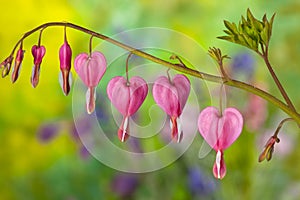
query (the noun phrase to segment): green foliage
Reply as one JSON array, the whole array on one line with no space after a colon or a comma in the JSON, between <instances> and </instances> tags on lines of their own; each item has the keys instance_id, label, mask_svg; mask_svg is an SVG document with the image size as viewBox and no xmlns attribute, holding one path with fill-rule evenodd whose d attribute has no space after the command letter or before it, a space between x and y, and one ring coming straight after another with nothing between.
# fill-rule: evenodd
<instances>
[{"instance_id":1,"label":"green foliage","mask_svg":"<svg viewBox=\"0 0 300 200\"><path fill-rule=\"evenodd\" d=\"M233 22L231 22L224 20L224 25L228 29L223 31L228 35L218 37L218 38L238 44L242 45L259 53L263 54L265 49L268 47L271 38L272 32L272 27L275 15L274 13L270 20L268 20L265 13L261 21L254 17L250 10L251 9L247 9L247 17L242 16L240 21L238 25ZM259 46L261 48L262 52L260 52Z\"/></svg>"}]
</instances>

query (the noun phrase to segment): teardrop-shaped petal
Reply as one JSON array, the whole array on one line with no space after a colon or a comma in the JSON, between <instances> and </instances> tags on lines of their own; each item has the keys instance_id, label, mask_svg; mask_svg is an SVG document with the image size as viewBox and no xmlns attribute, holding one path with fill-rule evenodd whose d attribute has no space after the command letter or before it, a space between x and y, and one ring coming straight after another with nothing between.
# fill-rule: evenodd
<instances>
[{"instance_id":1,"label":"teardrop-shaped petal","mask_svg":"<svg viewBox=\"0 0 300 200\"><path fill-rule=\"evenodd\" d=\"M106 70L106 60L103 54L99 52L95 51L89 56L88 54L84 53L79 54L75 59L74 64L74 66L75 70L83 82L87 87L96 87L103 76Z\"/></svg>"},{"instance_id":2,"label":"teardrop-shaped petal","mask_svg":"<svg viewBox=\"0 0 300 200\"><path fill-rule=\"evenodd\" d=\"M89 87L86 93L86 107L88 114L90 114L94 112L96 105L96 88L92 87Z\"/></svg>"},{"instance_id":3,"label":"teardrop-shaped petal","mask_svg":"<svg viewBox=\"0 0 300 200\"><path fill-rule=\"evenodd\" d=\"M60 48L59 52L60 68L62 71L65 70L70 71L71 67L72 53L71 47L70 46L66 40L63 45Z\"/></svg>"},{"instance_id":4,"label":"teardrop-shaped petal","mask_svg":"<svg viewBox=\"0 0 300 200\"><path fill-rule=\"evenodd\" d=\"M25 51L21 48L20 48L17 53L14 66L12 75L11 79L13 84L17 79L18 79L19 75L22 62L24 57L24 53Z\"/></svg>"},{"instance_id":5,"label":"teardrop-shaped petal","mask_svg":"<svg viewBox=\"0 0 300 200\"><path fill-rule=\"evenodd\" d=\"M129 137L129 117L124 117L122 121L121 125L118 130L118 137L121 142L125 142Z\"/></svg>"},{"instance_id":6,"label":"teardrop-shaped petal","mask_svg":"<svg viewBox=\"0 0 300 200\"><path fill-rule=\"evenodd\" d=\"M34 45L31 50L32 50L32 54L34 58L34 64L37 65L41 63L44 56L46 52L46 50L44 46L40 46Z\"/></svg>"},{"instance_id":7,"label":"teardrop-shaped petal","mask_svg":"<svg viewBox=\"0 0 300 200\"><path fill-rule=\"evenodd\" d=\"M234 108L229 108L225 109L221 117L217 108L213 107L206 107L200 114L198 120L198 125L199 131L205 140L211 147L217 151L220 150L224 150L230 146L239 136L242 130L243 124L243 120L242 116L238 110Z\"/></svg>"},{"instance_id":8,"label":"teardrop-shaped petal","mask_svg":"<svg viewBox=\"0 0 300 200\"><path fill-rule=\"evenodd\" d=\"M136 112L142 104L144 101L147 95L148 91L148 87L146 82L140 77L135 76L130 79L129 84L127 82L125 78L121 76L117 76L112 79L108 84L107 89L107 93L109 98L112 103L123 116L130 116Z\"/></svg>"},{"instance_id":9,"label":"teardrop-shaped petal","mask_svg":"<svg viewBox=\"0 0 300 200\"><path fill-rule=\"evenodd\" d=\"M69 93L71 88L72 82L73 80L71 71L63 70L59 73L59 83L62 89L63 93L67 96Z\"/></svg>"},{"instance_id":10,"label":"teardrop-shaped petal","mask_svg":"<svg viewBox=\"0 0 300 200\"><path fill-rule=\"evenodd\" d=\"M226 173L226 167L225 162L223 157L223 153L222 151L218 151L217 153L215 162L213 168L213 173L215 177L215 178L219 179L223 179L225 177Z\"/></svg>"},{"instance_id":11,"label":"teardrop-shaped petal","mask_svg":"<svg viewBox=\"0 0 300 200\"><path fill-rule=\"evenodd\" d=\"M185 76L181 74L177 74L173 79L173 83L177 90L180 104L180 110L182 111L187 101L190 91L190 83L189 79Z\"/></svg>"},{"instance_id":12,"label":"teardrop-shaped petal","mask_svg":"<svg viewBox=\"0 0 300 200\"><path fill-rule=\"evenodd\" d=\"M36 88L39 82L40 68L40 64L36 64L38 65L34 65L32 71L31 79L31 83L34 88Z\"/></svg>"},{"instance_id":13,"label":"teardrop-shaped petal","mask_svg":"<svg viewBox=\"0 0 300 200\"><path fill-rule=\"evenodd\" d=\"M153 88L153 96L156 103L170 116L174 117L178 117L180 116L185 105L190 91L190 83L188 79L183 75L176 75L171 83L167 77L163 76L159 77L154 83Z\"/></svg>"},{"instance_id":14,"label":"teardrop-shaped petal","mask_svg":"<svg viewBox=\"0 0 300 200\"><path fill-rule=\"evenodd\" d=\"M171 133L172 139L174 139L177 143L181 142L181 141L183 137L183 131L182 131L180 118L176 117L171 117L170 121L171 129Z\"/></svg>"}]
</instances>

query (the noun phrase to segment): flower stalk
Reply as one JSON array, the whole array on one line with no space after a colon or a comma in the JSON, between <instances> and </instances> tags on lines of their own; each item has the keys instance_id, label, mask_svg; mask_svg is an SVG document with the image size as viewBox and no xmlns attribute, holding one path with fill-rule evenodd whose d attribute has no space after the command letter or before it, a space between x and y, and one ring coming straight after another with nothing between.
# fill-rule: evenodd
<instances>
[{"instance_id":1,"label":"flower stalk","mask_svg":"<svg viewBox=\"0 0 300 200\"><path fill-rule=\"evenodd\" d=\"M162 65L168 68L170 68L182 73L212 82L223 83L229 86L235 87L246 91L254 94L266 100L283 111L296 121L300 125L300 115L293 106L289 103L286 104L276 97L269 93L250 84L233 79L227 80L223 77L209 74L192 69L191 68L196 68L192 65L190 69L181 65L172 63L140 50L120 42L102 34L95 32L91 30L75 24L67 22L48 22L50 23L45 23L31 30L24 34L16 44L11 53L9 57L12 57L19 44L26 38L32 34L40 30L43 30L49 27L62 26L71 28L83 32L92 36L103 40L126 50L136 55Z\"/></svg>"}]
</instances>

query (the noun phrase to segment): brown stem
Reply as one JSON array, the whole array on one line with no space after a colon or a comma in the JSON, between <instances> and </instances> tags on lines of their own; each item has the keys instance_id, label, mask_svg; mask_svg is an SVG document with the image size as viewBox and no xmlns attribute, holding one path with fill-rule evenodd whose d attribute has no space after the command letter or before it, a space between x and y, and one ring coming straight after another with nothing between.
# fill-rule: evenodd
<instances>
[{"instance_id":1,"label":"brown stem","mask_svg":"<svg viewBox=\"0 0 300 200\"><path fill-rule=\"evenodd\" d=\"M292 118L286 118L282 120L278 126L273 136L277 138L278 134L282 127L285 122L291 121L295 120Z\"/></svg>"},{"instance_id":2,"label":"brown stem","mask_svg":"<svg viewBox=\"0 0 300 200\"><path fill-rule=\"evenodd\" d=\"M131 51L126 60L126 74L127 86L131 85L130 84L128 72L129 65L128 67L129 63L128 65L130 57L134 54L131 53Z\"/></svg>"},{"instance_id":3,"label":"brown stem","mask_svg":"<svg viewBox=\"0 0 300 200\"><path fill-rule=\"evenodd\" d=\"M263 53L263 58L270 73L277 86L280 91L280 92L285 100L287 104L292 110L296 112L296 110L294 106L286 92L279 80L274 71L269 61L267 51L266 51L264 55Z\"/></svg>"}]
</instances>

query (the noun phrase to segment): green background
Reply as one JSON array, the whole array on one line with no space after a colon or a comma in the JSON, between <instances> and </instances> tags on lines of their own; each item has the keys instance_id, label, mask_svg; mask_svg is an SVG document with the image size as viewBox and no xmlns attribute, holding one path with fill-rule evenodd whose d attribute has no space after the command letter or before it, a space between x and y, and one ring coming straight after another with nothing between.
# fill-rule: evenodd
<instances>
[{"instance_id":1,"label":"green background","mask_svg":"<svg viewBox=\"0 0 300 200\"><path fill-rule=\"evenodd\" d=\"M112 183L121 173L105 166L92 157L83 159L78 153L81 144L69 134L72 121L72 98L64 96L58 83L59 61L57 52L64 39L62 29L53 28L45 32L42 41L48 50L43 61L39 86L35 89L31 88L30 79L32 61L30 47L37 42L37 34L27 39L24 43L26 51L20 78L16 83L12 85L9 77L0 80L0 199L6 200L13 199L119 199ZM243 52L251 55L255 61L255 73L252 84L262 85L275 95L280 96L262 61L254 54L242 47L215 39L222 34L224 19L236 22L246 13L246 9L250 8L256 17L261 18L265 12L270 17L274 12L276 14L270 48L270 58L275 70L297 108L300 108L299 84L300 68L300 36L300 4L297 0L278 1L244 0L238 1L200 0L196 1L188 0L155 0L151 1L119 0L106 1L102 0L62 0L31 0L1 1L0 39L0 56L2 60L9 54L15 43L23 33L43 23L53 21L66 21L81 25L110 36L124 30L147 27L162 27L181 32L201 43L206 50L211 46L217 46L230 56ZM215 154L212 151L206 159L199 159L197 155L202 139L198 133L192 146L180 159L164 169L146 174L137 174L138 185L127 199L300 199L300 150L298 149L299 129L292 123L286 124L279 136L282 142L275 146L274 158L269 162L258 163L257 160L264 143L276 128L279 121L286 115L272 105L263 106L268 117L255 131L245 127L241 136L226 152L227 176L221 181L214 180L211 170ZM191 194L188 182L188 169L191 168L199 169L215 188L211 191L197 195ZM39 140L37 135L40 125L53 122L60 124L61 128L57 137L46 143ZM76 31L69 31L69 39L74 55L87 50L89 37ZM250 97L245 93L233 88L229 103L243 110ZM199 70L207 71L210 66L205 66ZM210 100L204 101L208 105ZM230 66L230 60L226 65Z\"/></svg>"}]
</instances>

